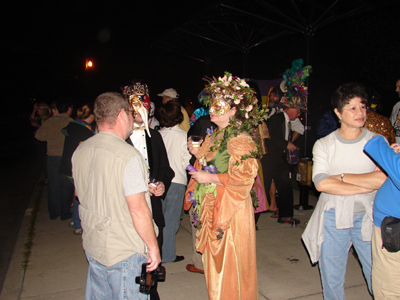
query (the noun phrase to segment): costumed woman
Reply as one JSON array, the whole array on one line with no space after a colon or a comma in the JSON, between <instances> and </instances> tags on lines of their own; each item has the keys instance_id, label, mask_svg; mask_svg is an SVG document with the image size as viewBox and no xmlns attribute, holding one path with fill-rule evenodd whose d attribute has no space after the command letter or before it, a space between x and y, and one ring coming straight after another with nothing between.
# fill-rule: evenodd
<instances>
[{"instance_id":1,"label":"costumed woman","mask_svg":"<svg viewBox=\"0 0 400 300\"><path fill-rule=\"evenodd\" d=\"M253 129L266 115L264 109L257 113L257 100L253 91L245 81L226 72L224 77L209 79L209 83L206 87L206 96L202 103L210 106L210 120L219 127L211 134L207 135L200 148L193 147L192 140L188 139L189 152L196 156L195 169L190 169L191 180L188 187L189 200L193 201L195 211L194 218L194 224L197 228L197 234L196 249L202 254L206 282L210 299L249 299L253 300L258 299L258 287L256 257L256 243L253 202L250 194L258 169L257 160L258 150L257 146L251 135Z\"/></svg>"}]
</instances>

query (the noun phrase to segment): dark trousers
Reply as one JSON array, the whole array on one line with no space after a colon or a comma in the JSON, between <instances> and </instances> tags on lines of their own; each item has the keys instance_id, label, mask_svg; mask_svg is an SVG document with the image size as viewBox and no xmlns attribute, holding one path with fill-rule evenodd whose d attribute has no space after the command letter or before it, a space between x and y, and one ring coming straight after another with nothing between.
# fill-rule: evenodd
<instances>
[{"instance_id":1,"label":"dark trousers","mask_svg":"<svg viewBox=\"0 0 400 300\"><path fill-rule=\"evenodd\" d=\"M74 190L74 186L66 175L62 174L59 172L61 160L61 157L55 156L47 156L48 189L48 208L50 216L50 219L55 220L60 214L61 220L66 220L71 218L71 205L73 198Z\"/></svg>"},{"instance_id":2,"label":"dark trousers","mask_svg":"<svg viewBox=\"0 0 400 300\"><path fill-rule=\"evenodd\" d=\"M269 195L269 192L272 180L273 179L276 185L278 192L277 204L279 211L279 217L293 217L293 191L289 175L290 171L289 165L283 158L279 157L275 157L267 153L267 154L262 157L261 161L263 170L264 184L266 195Z\"/></svg>"}]
</instances>

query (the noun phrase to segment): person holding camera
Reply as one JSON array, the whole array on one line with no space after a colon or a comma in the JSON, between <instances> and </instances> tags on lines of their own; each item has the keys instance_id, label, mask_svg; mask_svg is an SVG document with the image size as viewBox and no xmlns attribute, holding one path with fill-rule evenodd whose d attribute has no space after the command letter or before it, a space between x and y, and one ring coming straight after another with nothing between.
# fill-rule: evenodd
<instances>
[{"instance_id":1,"label":"person holding camera","mask_svg":"<svg viewBox=\"0 0 400 300\"><path fill-rule=\"evenodd\" d=\"M73 175L75 183L76 193L80 201L80 214L83 233L83 246L89 264L85 295L85 299L147 299L147 295L140 292L139 285L136 284L136 277L141 276L142 266L147 263L147 271L151 272L157 268L161 261L156 235L158 231L152 217L148 180L147 169L143 158L137 150L125 142L133 130L133 116L128 103L120 93L103 93L95 99L94 111L99 133L80 144L72 156Z\"/></svg>"}]
</instances>

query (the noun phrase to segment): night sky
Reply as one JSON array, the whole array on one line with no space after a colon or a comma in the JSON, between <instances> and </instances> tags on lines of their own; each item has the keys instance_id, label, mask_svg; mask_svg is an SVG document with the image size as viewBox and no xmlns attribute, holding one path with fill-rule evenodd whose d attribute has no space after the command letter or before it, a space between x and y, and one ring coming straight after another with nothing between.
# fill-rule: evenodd
<instances>
[{"instance_id":1,"label":"night sky","mask_svg":"<svg viewBox=\"0 0 400 300\"><path fill-rule=\"evenodd\" d=\"M120 87L129 84L134 79L141 79L148 83L152 100L157 98L156 94L169 87L175 87L182 99L187 98L195 100L203 85L202 75L220 76L226 70L243 77L243 55L236 50L212 60L208 67L203 63L166 50L159 41L169 33L197 15L217 1L71 1L32 1L28 3L14 3L3 4L3 37L2 42L4 53L2 70L6 77L2 102L7 106L20 108L30 105L29 99L50 102L59 97L69 95L73 96L80 102L93 100L98 94L108 91L120 91ZM344 19L319 29L313 39L309 60L314 70L309 80L310 100L310 111L318 114L329 107L329 99L333 89L346 82L358 81L379 92L383 98L385 115L398 98L394 91L400 63L400 26L398 5L392 1L389 5L349 18ZM295 34L254 47L249 53L247 77L258 79L276 79L286 69L291 67L291 62L299 57L306 58L306 40L302 34ZM93 59L95 66L93 70L85 71L86 58ZM374 4L391 1L369 1ZM340 1L348 4L354 0Z\"/></svg>"}]
</instances>

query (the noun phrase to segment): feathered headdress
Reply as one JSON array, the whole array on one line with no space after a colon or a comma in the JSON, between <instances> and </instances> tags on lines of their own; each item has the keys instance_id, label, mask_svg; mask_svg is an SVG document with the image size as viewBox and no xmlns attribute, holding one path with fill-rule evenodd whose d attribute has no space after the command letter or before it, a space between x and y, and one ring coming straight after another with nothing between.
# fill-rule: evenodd
<instances>
[{"instance_id":1,"label":"feathered headdress","mask_svg":"<svg viewBox=\"0 0 400 300\"><path fill-rule=\"evenodd\" d=\"M307 77L308 77L312 70L310 65L308 66L302 67L303 63L303 59L297 59L292 62L292 68L286 70L283 74L283 80L280 86L285 96L282 97L279 105L282 107L290 107L294 108L307 109L307 99L308 91L305 85L305 81Z\"/></svg>"}]
</instances>

